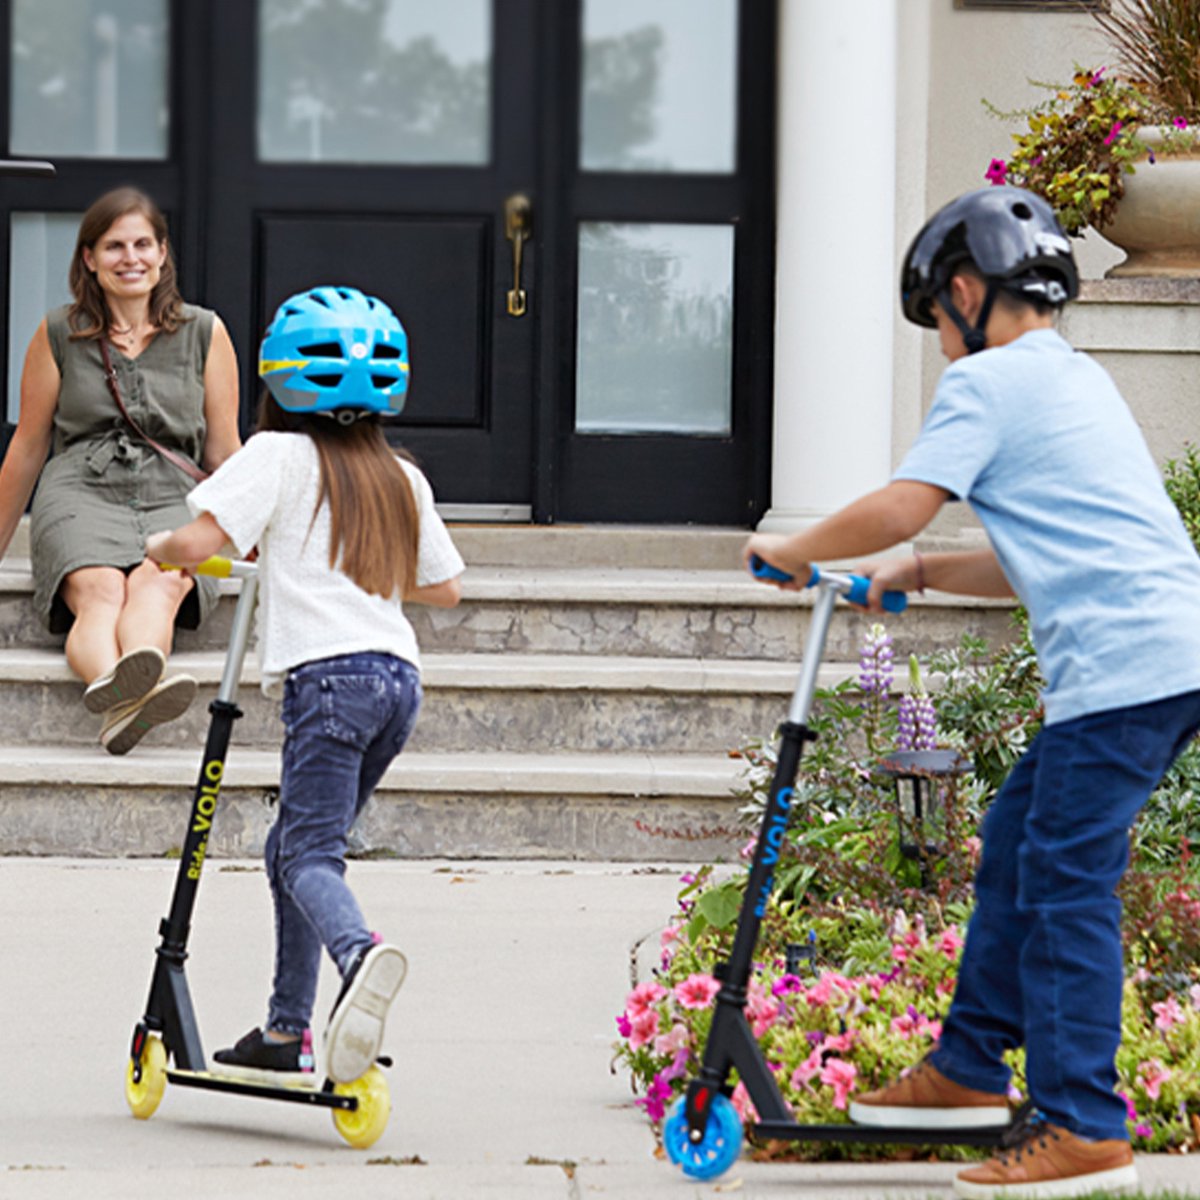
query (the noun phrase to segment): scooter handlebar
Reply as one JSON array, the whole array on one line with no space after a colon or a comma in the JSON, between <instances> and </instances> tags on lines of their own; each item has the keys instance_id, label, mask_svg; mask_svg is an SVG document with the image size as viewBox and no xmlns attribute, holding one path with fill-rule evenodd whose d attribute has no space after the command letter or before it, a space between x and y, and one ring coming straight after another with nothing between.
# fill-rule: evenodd
<instances>
[{"instance_id":1,"label":"scooter handlebar","mask_svg":"<svg viewBox=\"0 0 1200 1200\"><path fill-rule=\"evenodd\" d=\"M812 588L823 581L845 596L848 601L865 608L871 581L863 576L822 571L813 566L812 573L805 586ZM749 569L756 579L778 582L790 582L794 577L767 562L757 555L752 555ZM908 602L907 594L900 591L886 591L882 598L882 606L885 611L898 614L906 610Z\"/></svg>"},{"instance_id":2,"label":"scooter handlebar","mask_svg":"<svg viewBox=\"0 0 1200 1200\"><path fill-rule=\"evenodd\" d=\"M187 570L193 574L210 576L220 578L248 578L258 574L258 563L231 559L221 556L213 556L192 567L186 568L165 562L160 564L163 569L174 570Z\"/></svg>"}]
</instances>

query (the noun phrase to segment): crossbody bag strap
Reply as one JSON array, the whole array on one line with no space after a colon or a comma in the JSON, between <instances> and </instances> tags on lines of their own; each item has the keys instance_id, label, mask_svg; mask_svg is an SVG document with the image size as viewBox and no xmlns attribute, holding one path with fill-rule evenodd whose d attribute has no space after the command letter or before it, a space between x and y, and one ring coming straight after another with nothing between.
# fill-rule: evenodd
<instances>
[{"instance_id":1,"label":"crossbody bag strap","mask_svg":"<svg viewBox=\"0 0 1200 1200\"><path fill-rule=\"evenodd\" d=\"M124 404L121 396L118 378L112 363L106 340L102 337L99 342L106 383L122 417L134 432L168 461L183 471L196 482L201 482L208 478L208 474L181 455L171 450L146 434L134 420Z\"/></svg>"}]
</instances>

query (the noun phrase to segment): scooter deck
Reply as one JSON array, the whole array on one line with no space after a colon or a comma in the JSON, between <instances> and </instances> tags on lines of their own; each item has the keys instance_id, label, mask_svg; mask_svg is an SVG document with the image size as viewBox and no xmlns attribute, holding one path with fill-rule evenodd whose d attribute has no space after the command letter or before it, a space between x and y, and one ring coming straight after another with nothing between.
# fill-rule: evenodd
<instances>
[{"instance_id":1,"label":"scooter deck","mask_svg":"<svg viewBox=\"0 0 1200 1200\"><path fill-rule=\"evenodd\" d=\"M930 1128L865 1126L850 1123L832 1124L800 1124L789 1121L765 1121L754 1125L754 1136L767 1140L834 1142L869 1144L958 1145L984 1147L1002 1147L1016 1123L990 1126Z\"/></svg>"},{"instance_id":2,"label":"scooter deck","mask_svg":"<svg viewBox=\"0 0 1200 1200\"><path fill-rule=\"evenodd\" d=\"M357 1097L336 1093L327 1081L320 1084L299 1083L271 1084L210 1072L188 1071L168 1068L166 1074L168 1082L181 1086L221 1092L351 1111L358 1110Z\"/></svg>"}]
</instances>

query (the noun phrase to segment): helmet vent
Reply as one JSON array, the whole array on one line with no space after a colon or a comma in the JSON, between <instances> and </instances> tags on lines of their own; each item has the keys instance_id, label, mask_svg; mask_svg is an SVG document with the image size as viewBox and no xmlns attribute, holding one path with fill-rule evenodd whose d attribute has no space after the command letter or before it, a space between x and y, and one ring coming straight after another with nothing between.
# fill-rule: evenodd
<instances>
[{"instance_id":1,"label":"helmet vent","mask_svg":"<svg viewBox=\"0 0 1200 1200\"><path fill-rule=\"evenodd\" d=\"M1012 207L1012 214L1021 220L1029 220L1033 218L1033 213L1029 206L1023 202L1017 202Z\"/></svg>"},{"instance_id":2,"label":"helmet vent","mask_svg":"<svg viewBox=\"0 0 1200 1200\"><path fill-rule=\"evenodd\" d=\"M340 358L344 357L341 345L335 342L325 342L299 347L297 352L301 355L311 358Z\"/></svg>"},{"instance_id":3,"label":"helmet vent","mask_svg":"<svg viewBox=\"0 0 1200 1200\"><path fill-rule=\"evenodd\" d=\"M388 359L398 359L402 357L402 350L397 346L383 343L376 346L374 350L374 357L381 360Z\"/></svg>"},{"instance_id":4,"label":"helmet vent","mask_svg":"<svg viewBox=\"0 0 1200 1200\"><path fill-rule=\"evenodd\" d=\"M308 381L319 387L334 388L339 387L343 377L339 374L320 374L307 376Z\"/></svg>"},{"instance_id":5,"label":"helmet vent","mask_svg":"<svg viewBox=\"0 0 1200 1200\"><path fill-rule=\"evenodd\" d=\"M386 390L391 388L397 383L397 379L391 376L377 375L372 375L371 378L373 386L381 390Z\"/></svg>"}]
</instances>

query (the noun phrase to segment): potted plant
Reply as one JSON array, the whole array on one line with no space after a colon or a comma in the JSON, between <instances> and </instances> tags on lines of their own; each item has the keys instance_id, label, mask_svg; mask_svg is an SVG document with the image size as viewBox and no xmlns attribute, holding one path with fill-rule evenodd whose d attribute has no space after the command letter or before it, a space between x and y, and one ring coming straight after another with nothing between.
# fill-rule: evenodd
<instances>
[{"instance_id":1,"label":"potted plant","mask_svg":"<svg viewBox=\"0 0 1200 1200\"><path fill-rule=\"evenodd\" d=\"M1128 252L1128 259L1109 273L1115 275L1193 276L1200 274L1200 37L1200 6L1193 0L1115 0L1110 12L1092 14L1114 50L1113 68L1078 69L1068 84L1035 84L1049 93L1043 103L1015 113L1003 113L984 101L996 116L1024 119L1026 130L1013 135L1015 148L1009 159L993 159L985 175L994 183L1010 182L1038 192L1050 200L1066 232L1080 236L1088 225Z\"/></svg>"}]
</instances>

